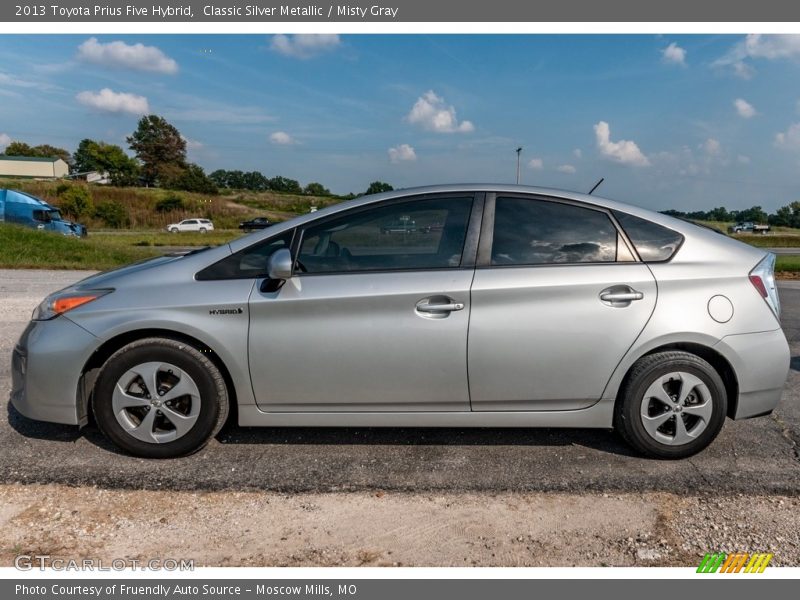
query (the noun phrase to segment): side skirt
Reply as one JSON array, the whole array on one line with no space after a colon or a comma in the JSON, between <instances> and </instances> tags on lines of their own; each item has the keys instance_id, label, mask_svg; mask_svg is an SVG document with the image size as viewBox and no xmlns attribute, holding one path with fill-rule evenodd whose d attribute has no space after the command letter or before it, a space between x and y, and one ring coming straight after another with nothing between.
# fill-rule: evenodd
<instances>
[{"instance_id":1,"label":"side skirt","mask_svg":"<svg viewBox=\"0 0 800 600\"><path fill-rule=\"evenodd\" d=\"M261 411L256 405L239 405L238 410L238 421L240 426L266 427L502 427L583 428L612 428L614 398L600 400L589 408L568 411L506 412L436 412L360 413L356 412L336 413L274 413Z\"/></svg>"}]
</instances>

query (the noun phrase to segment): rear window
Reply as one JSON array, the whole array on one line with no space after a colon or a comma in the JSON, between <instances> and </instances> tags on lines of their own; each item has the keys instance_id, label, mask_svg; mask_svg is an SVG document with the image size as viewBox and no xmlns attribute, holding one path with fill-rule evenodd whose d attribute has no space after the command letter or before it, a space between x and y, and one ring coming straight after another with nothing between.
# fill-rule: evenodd
<instances>
[{"instance_id":1,"label":"rear window","mask_svg":"<svg viewBox=\"0 0 800 600\"><path fill-rule=\"evenodd\" d=\"M681 234L670 229L647 220L625 213L613 211L615 217L635 247L642 261L647 262L663 262L671 259L680 247L684 239Z\"/></svg>"}]
</instances>

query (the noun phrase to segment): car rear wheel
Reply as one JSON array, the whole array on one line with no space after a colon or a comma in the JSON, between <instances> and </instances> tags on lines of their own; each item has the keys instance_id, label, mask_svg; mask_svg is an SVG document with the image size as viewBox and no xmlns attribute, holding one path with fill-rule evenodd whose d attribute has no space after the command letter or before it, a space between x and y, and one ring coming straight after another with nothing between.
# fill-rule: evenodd
<instances>
[{"instance_id":1,"label":"car rear wheel","mask_svg":"<svg viewBox=\"0 0 800 600\"><path fill-rule=\"evenodd\" d=\"M715 438L723 426L727 410L727 397L725 387L718 373L708 362L693 354L681 351L668 351L643 357L633 367L624 385L615 409L614 427L626 441L638 451L647 456L664 459L677 459L690 456L706 448Z\"/></svg>"},{"instance_id":2,"label":"car rear wheel","mask_svg":"<svg viewBox=\"0 0 800 600\"><path fill-rule=\"evenodd\" d=\"M179 229L175 227L174 227L170 229L171 234L172 233L178 233L179 231Z\"/></svg>"},{"instance_id":3,"label":"car rear wheel","mask_svg":"<svg viewBox=\"0 0 800 600\"><path fill-rule=\"evenodd\" d=\"M104 435L121 448L134 455L149 458L170 458L190 454L202 448L221 428L227 417L229 407L227 389L220 371L208 357L195 348L183 342L162 338L148 338L128 344L112 355L101 370L93 395L93 409L98 426Z\"/></svg>"}]
</instances>

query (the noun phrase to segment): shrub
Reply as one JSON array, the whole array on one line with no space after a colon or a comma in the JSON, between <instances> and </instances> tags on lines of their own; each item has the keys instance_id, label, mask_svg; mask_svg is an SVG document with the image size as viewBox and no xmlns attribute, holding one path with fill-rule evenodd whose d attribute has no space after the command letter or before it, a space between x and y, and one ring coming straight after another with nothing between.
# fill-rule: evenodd
<instances>
[{"instance_id":1,"label":"shrub","mask_svg":"<svg viewBox=\"0 0 800 600\"><path fill-rule=\"evenodd\" d=\"M98 204L96 209L95 216L105 222L105 224L113 228L121 228L130 226L130 219L128 211L124 206L112 201L105 201Z\"/></svg>"},{"instance_id":2,"label":"shrub","mask_svg":"<svg viewBox=\"0 0 800 600\"><path fill-rule=\"evenodd\" d=\"M172 212L178 210L183 210L185 206L183 198L179 195L175 193L169 193L156 203L155 207L156 211L161 213Z\"/></svg>"},{"instance_id":3,"label":"shrub","mask_svg":"<svg viewBox=\"0 0 800 600\"><path fill-rule=\"evenodd\" d=\"M93 215L95 211L91 194L85 187L79 186L71 186L60 194L59 208L66 214L72 217L76 218Z\"/></svg>"}]
</instances>

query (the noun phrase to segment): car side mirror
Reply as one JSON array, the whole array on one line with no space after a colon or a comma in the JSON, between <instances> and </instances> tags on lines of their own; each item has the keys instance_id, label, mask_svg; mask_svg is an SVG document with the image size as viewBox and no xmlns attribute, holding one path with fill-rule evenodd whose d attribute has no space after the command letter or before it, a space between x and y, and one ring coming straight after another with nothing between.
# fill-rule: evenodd
<instances>
[{"instance_id":1,"label":"car side mirror","mask_svg":"<svg viewBox=\"0 0 800 600\"><path fill-rule=\"evenodd\" d=\"M271 280L284 281L291 278L293 274L293 263L291 251L286 248L281 248L273 253L269 258L267 270L268 276Z\"/></svg>"}]
</instances>

